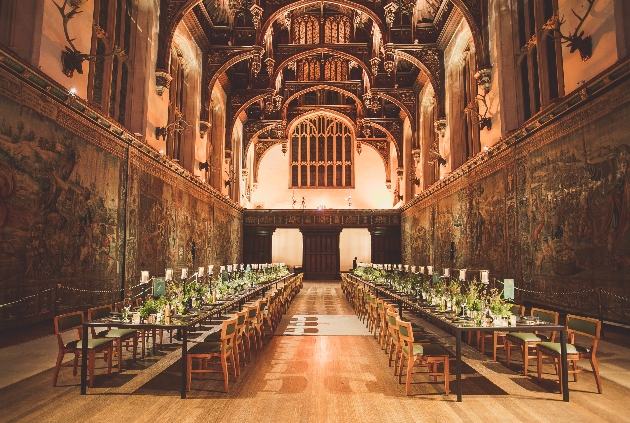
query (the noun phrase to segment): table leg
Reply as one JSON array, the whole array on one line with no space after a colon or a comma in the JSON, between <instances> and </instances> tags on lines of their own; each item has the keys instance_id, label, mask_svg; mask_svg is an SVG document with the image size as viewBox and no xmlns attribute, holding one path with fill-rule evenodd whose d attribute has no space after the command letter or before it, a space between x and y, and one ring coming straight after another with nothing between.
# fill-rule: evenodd
<instances>
[{"instance_id":1,"label":"table leg","mask_svg":"<svg viewBox=\"0 0 630 423\"><path fill-rule=\"evenodd\" d=\"M462 402L462 398L461 375L461 332L457 329L455 330L456 342L456 382L457 402Z\"/></svg>"},{"instance_id":2,"label":"table leg","mask_svg":"<svg viewBox=\"0 0 630 423\"><path fill-rule=\"evenodd\" d=\"M186 396L187 392L186 390L187 378L187 328L185 327L183 328L182 345L182 375L181 398L186 400Z\"/></svg>"},{"instance_id":3,"label":"table leg","mask_svg":"<svg viewBox=\"0 0 630 423\"><path fill-rule=\"evenodd\" d=\"M87 372L88 350L87 346L88 334L88 329L87 325L83 325L82 344L81 372L81 395L86 395L87 387Z\"/></svg>"},{"instance_id":4,"label":"table leg","mask_svg":"<svg viewBox=\"0 0 630 423\"><path fill-rule=\"evenodd\" d=\"M563 399L564 402L569 402L568 372L567 351L566 341L567 342L566 330L564 329L560 331L561 354L562 372Z\"/></svg>"},{"instance_id":5,"label":"table leg","mask_svg":"<svg viewBox=\"0 0 630 423\"><path fill-rule=\"evenodd\" d=\"M402 320L403 315L402 314L403 307L403 303L402 299L400 299L398 300L399 312L399 316Z\"/></svg>"}]
</instances>

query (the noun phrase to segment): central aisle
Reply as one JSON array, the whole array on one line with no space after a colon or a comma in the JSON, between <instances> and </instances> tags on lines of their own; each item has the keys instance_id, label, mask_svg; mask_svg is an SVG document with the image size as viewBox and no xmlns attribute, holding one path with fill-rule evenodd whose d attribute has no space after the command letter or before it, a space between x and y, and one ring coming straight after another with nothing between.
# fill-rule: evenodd
<instances>
[{"instance_id":1,"label":"central aisle","mask_svg":"<svg viewBox=\"0 0 630 423\"><path fill-rule=\"evenodd\" d=\"M353 310L341 296L344 294L339 291L339 282L320 282L316 283L306 283L276 330L276 335L305 335L324 336L341 335L350 336L354 335L361 336L372 336L365 326L356 316Z\"/></svg>"}]
</instances>

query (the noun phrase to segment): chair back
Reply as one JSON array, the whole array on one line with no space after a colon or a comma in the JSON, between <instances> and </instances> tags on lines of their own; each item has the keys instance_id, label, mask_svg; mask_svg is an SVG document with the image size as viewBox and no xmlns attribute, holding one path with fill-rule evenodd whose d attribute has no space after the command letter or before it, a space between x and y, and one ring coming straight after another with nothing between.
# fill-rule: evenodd
<instances>
[{"instance_id":1,"label":"chair back","mask_svg":"<svg viewBox=\"0 0 630 423\"><path fill-rule=\"evenodd\" d=\"M60 350L63 350L65 345L62 334L74 330L76 333L76 340L80 340L82 335L83 317L84 319L83 313L80 311L57 316L54 317L54 326Z\"/></svg>"},{"instance_id":2,"label":"chair back","mask_svg":"<svg viewBox=\"0 0 630 423\"><path fill-rule=\"evenodd\" d=\"M247 311L243 311L242 312L238 312L235 314L237 322L236 329L237 327L237 332L240 334L242 331L245 324Z\"/></svg>"},{"instance_id":3,"label":"chair back","mask_svg":"<svg viewBox=\"0 0 630 423\"><path fill-rule=\"evenodd\" d=\"M237 318L233 318L228 320L224 321L222 325L221 338L223 345L224 352L227 345L233 346L235 336L237 332Z\"/></svg>"},{"instance_id":4,"label":"chair back","mask_svg":"<svg viewBox=\"0 0 630 423\"><path fill-rule=\"evenodd\" d=\"M109 316L111 312L111 307L109 306L100 306L102 307L97 307L88 309L88 321L92 321L104 318Z\"/></svg>"},{"instance_id":5,"label":"chair back","mask_svg":"<svg viewBox=\"0 0 630 423\"><path fill-rule=\"evenodd\" d=\"M258 304L257 304L247 308L247 320L250 321L256 318L256 317L258 313Z\"/></svg>"},{"instance_id":6,"label":"chair back","mask_svg":"<svg viewBox=\"0 0 630 423\"><path fill-rule=\"evenodd\" d=\"M557 312L551 311L538 308L532 308L531 315L539 318L540 320L548 323L558 325L559 313Z\"/></svg>"},{"instance_id":7,"label":"chair back","mask_svg":"<svg viewBox=\"0 0 630 423\"><path fill-rule=\"evenodd\" d=\"M579 334L591 338L595 341L599 340L600 336L601 328L601 321L593 318L584 317L575 315L567 315L567 329L570 335Z\"/></svg>"},{"instance_id":8,"label":"chair back","mask_svg":"<svg viewBox=\"0 0 630 423\"><path fill-rule=\"evenodd\" d=\"M520 305L514 304L512 304L510 308L510 310L513 315L522 316L524 315L524 311L525 307Z\"/></svg>"},{"instance_id":9,"label":"chair back","mask_svg":"<svg viewBox=\"0 0 630 423\"><path fill-rule=\"evenodd\" d=\"M413 345L413 331L412 327L411 322L407 322L397 319L397 324L400 342L404 345Z\"/></svg>"},{"instance_id":10,"label":"chair back","mask_svg":"<svg viewBox=\"0 0 630 423\"><path fill-rule=\"evenodd\" d=\"M398 314L394 312L388 310L386 314L388 316L386 317L387 321L388 331L393 338L397 341L398 341Z\"/></svg>"},{"instance_id":11,"label":"chair back","mask_svg":"<svg viewBox=\"0 0 630 423\"><path fill-rule=\"evenodd\" d=\"M83 313L80 311L75 312L57 316L54 318L55 332L58 336L62 333L75 329L81 329L83 324Z\"/></svg>"}]
</instances>

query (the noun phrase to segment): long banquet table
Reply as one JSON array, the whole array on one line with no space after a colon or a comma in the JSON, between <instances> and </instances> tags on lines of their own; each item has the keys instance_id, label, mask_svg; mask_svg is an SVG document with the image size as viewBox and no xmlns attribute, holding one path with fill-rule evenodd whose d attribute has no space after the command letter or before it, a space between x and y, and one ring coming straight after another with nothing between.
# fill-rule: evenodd
<instances>
[{"instance_id":1,"label":"long banquet table","mask_svg":"<svg viewBox=\"0 0 630 423\"><path fill-rule=\"evenodd\" d=\"M169 330L180 330L182 334L181 398L186 399L188 334L191 328L215 315L220 315L236 307L240 310L243 304L248 300L258 295L264 296L265 293L273 284L277 290L278 283L285 283L295 275L291 274L276 280L247 289L239 295L231 298L226 301L201 308L196 315L176 317L171 316L171 324L147 323L139 323L135 324L107 318L84 323L82 339L87 340L90 327L115 327L123 329L152 330L162 329ZM82 349L81 378L81 395L87 395L87 342L82 342Z\"/></svg>"},{"instance_id":2,"label":"long banquet table","mask_svg":"<svg viewBox=\"0 0 630 423\"><path fill-rule=\"evenodd\" d=\"M457 401L462 402L461 363L461 340L463 332L485 331L500 332L513 332L558 331L560 335L562 370L563 401L568 402L569 398L567 356L567 349L566 345L567 337L566 327L561 325L545 324L518 324L514 326L476 326L471 322L454 322L443 313L437 313L435 309L425 303L414 301L407 296L390 290L383 286L369 282L350 274L348 276L367 287L377 294L395 300L399 306L399 313L402 318L403 306L418 313L421 317L445 327L454 333L456 340L456 387Z\"/></svg>"}]
</instances>

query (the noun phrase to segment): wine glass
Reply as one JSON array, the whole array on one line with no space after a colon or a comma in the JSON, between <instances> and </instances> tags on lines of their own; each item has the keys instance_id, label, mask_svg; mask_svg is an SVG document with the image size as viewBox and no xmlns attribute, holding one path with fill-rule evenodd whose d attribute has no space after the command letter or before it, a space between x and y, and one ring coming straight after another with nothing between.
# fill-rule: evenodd
<instances>
[{"instance_id":1,"label":"wine glass","mask_svg":"<svg viewBox=\"0 0 630 423\"><path fill-rule=\"evenodd\" d=\"M131 299L129 298L125 298L123 302L123 313L122 315L123 321L128 322L129 310L130 312L131 306Z\"/></svg>"}]
</instances>

